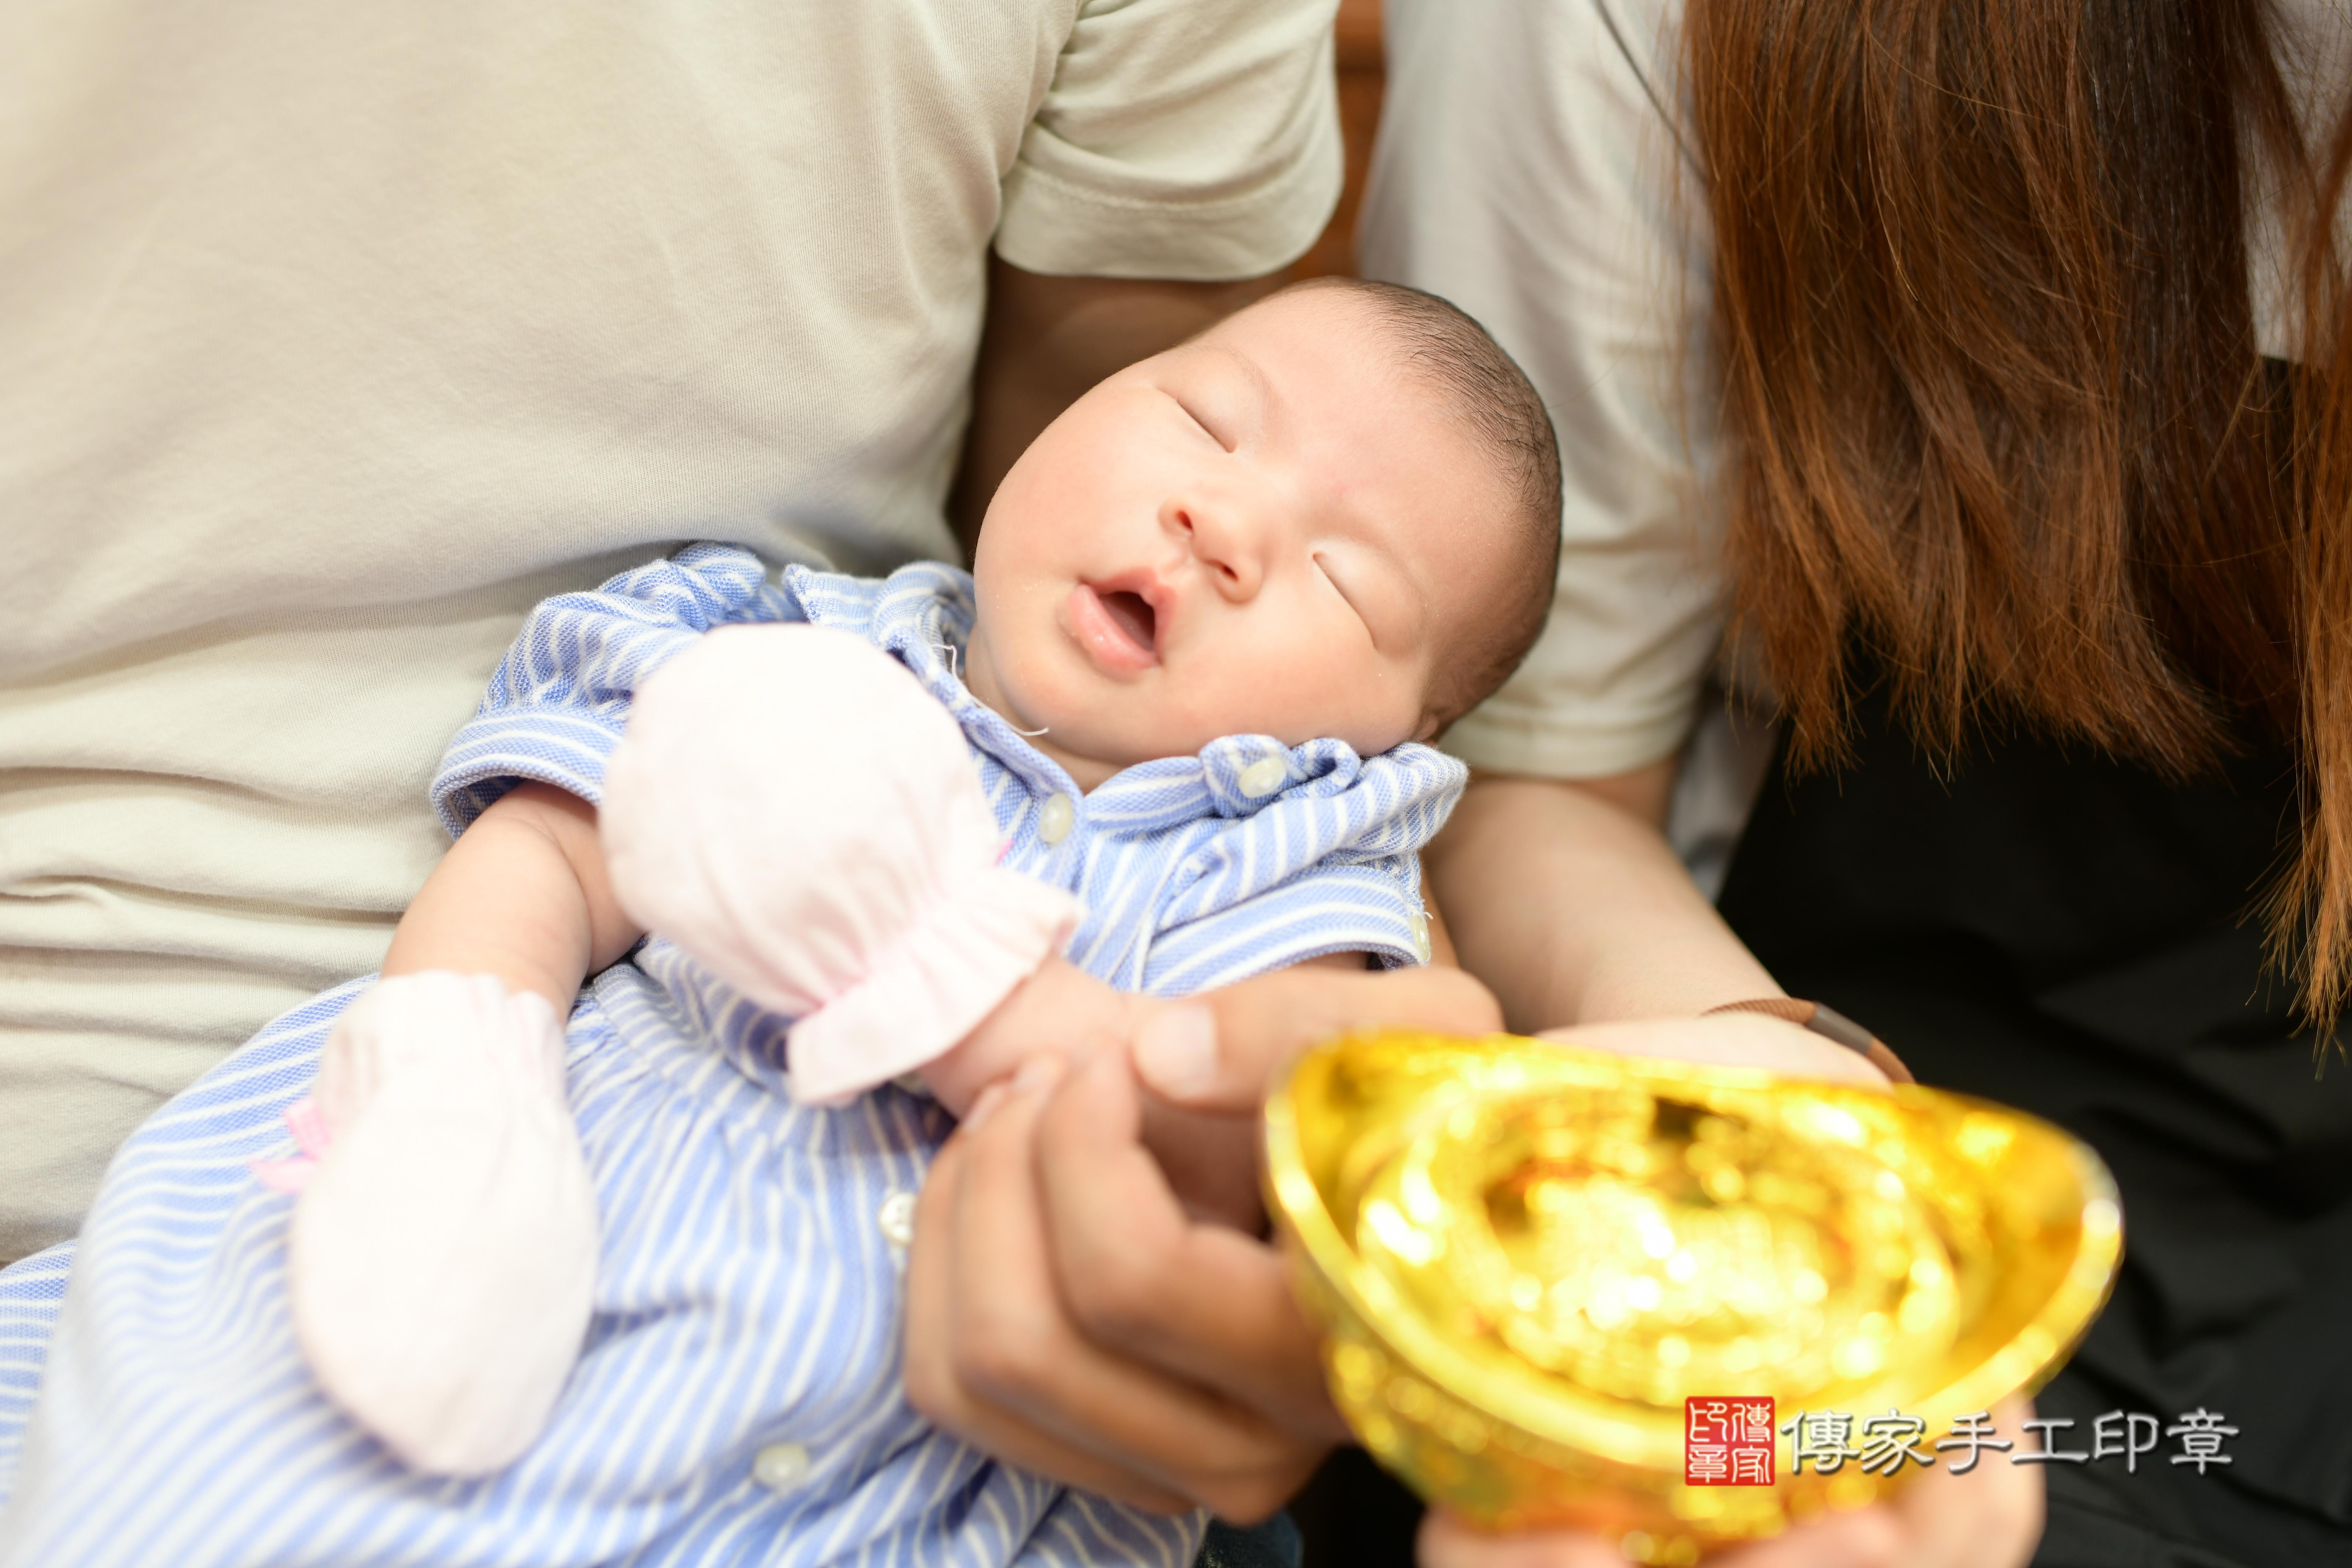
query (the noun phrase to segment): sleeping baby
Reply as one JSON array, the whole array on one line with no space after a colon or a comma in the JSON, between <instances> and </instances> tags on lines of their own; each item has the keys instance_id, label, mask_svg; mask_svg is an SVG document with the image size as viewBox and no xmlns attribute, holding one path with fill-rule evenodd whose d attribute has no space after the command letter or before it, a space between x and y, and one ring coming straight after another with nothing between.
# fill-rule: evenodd
<instances>
[{"instance_id":1,"label":"sleeping baby","mask_svg":"<svg viewBox=\"0 0 2352 1568\"><path fill-rule=\"evenodd\" d=\"M1424 743L1506 679L1543 624L1558 544L1559 460L1541 401L1498 346L1452 306L1395 286L1325 279L1292 288L1096 386L1037 438L992 498L971 574L927 563L864 581L700 544L535 610L433 786L456 843L402 921L380 979L346 985L289 1013L159 1112L119 1153L84 1232L0 1528L0 1564L1191 1563L1205 1521L1152 1516L1027 1475L931 1427L908 1405L898 1379L898 1274L929 1157L985 1088L1088 1030L1039 1042L987 1024L1024 1000L1119 1039L1130 1009L1300 963L1398 965L1429 961L1417 858L1461 793L1465 770ZM1196 1210L1251 1223L1246 1133L1160 1114L1150 1131Z\"/></svg>"}]
</instances>

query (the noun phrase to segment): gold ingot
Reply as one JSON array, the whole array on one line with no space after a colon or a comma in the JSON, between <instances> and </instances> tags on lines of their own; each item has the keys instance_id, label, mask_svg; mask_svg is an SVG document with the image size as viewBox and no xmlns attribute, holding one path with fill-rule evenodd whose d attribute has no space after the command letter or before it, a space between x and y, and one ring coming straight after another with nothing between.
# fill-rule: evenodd
<instances>
[{"instance_id":1,"label":"gold ingot","mask_svg":"<svg viewBox=\"0 0 2352 1568\"><path fill-rule=\"evenodd\" d=\"M1916 1462L1791 1474L1791 1439L1779 1434L1772 1487L1685 1485L1685 1398L1771 1395L1782 1422L1802 1411L1851 1413L1857 1448L1868 1417L1897 1413L1927 1423L1923 1449L1961 1416L2041 1384L2063 1362L2105 1303L2121 1252L2121 1213L2111 1177L2090 1149L2046 1122L1988 1102L1907 1085L1886 1092L1501 1036L1475 1039L1379 1030L1339 1038L1305 1056L1270 1096L1265 1119L1269 1199L1302 1301L1321 1328L1332 1397L1367 1448L1426 1498L1496 1530L1570 1525L1601 1532L1638 1563L1688 1563L1717 1544L1770 1535L1824 1509L1863 1507L1904 1483Z\"/></svg>"}]
</instances>

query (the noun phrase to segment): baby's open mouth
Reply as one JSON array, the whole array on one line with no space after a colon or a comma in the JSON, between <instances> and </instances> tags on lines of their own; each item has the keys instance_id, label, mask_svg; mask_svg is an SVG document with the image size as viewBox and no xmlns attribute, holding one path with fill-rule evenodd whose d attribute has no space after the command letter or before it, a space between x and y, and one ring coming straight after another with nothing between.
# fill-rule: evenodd
<instances>
[{"instance_id":1,"label":"baby's open mouth","mask_svg":"<svg viewBox=\"0 0 2352 1568\"><path fill-rule=\"evenodd\" d=\"M1117 626L1141 648L1147 651L1156 651L1156 614L1150 603L1137 594L1127 591L1098 592L1099 601Z\"/></svg>"},{"instance_id":2,"label":"baby's open mouth","mask_svg":"<svg viewBox=\"0 0 2352 1568\"><path fill-rule=\"evenodd\" d=\"M1122 679L1160 665L1158 613L1151 602L1134 590L1099 586L1081 581L1071 587L1061 612L1065 627L1101 671Z\"/></svg>"}]
</instances>

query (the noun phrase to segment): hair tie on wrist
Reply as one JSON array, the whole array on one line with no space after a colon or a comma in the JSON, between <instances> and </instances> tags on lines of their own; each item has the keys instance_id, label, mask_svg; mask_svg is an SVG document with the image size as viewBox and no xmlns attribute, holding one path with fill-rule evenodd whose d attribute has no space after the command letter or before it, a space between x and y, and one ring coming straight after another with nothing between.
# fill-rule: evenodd
<instances>
[{"instance_id":1,"label":"hair tie on wrist","mask_svg":"<svg viewBox=\"0 0 2352 1568\"><path fill-rule=\"evenodd\" d=\"M1780 1018L1830 1039L1864 1056L1895 1083L1913 1083L1916 1080L1896 1055L1872 1032L1822 1003L1783 996L1744 1000L1708 1008L1703 1016L1729 1013L1756 1013Z\"/></svg>"}]
</instances>

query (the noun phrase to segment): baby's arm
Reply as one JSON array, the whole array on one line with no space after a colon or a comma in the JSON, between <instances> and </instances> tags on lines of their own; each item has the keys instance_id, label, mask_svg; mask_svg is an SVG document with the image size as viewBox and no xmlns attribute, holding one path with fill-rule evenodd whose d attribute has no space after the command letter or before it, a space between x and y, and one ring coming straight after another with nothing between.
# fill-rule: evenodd
<instances>
[{"instance_id":1,"label":"baby's arm","mask_svg":"<svg viewBox=\"0 0 2352 1568\"><path fill-rule=\"evenodd\" d=\"M499 799L468 826L428 879L401 921L382 972L386 978L431 970L496 975L510 991L536 993L565 1016L583 979L617 961L645 934L621 907L610 879L594 806L547 784L524 783ZM961 1043L924 1068L922 1077L945 1105L961 1116L988 1085L1009 1078L1034 1056L1122 1047L1150 998L1124 994L1057 956L1050 958ZM1146 1095L1146 1141L1194 1214L1253 1230L1262 1223L1255 1193L1255 1121L1181 1110ZM1361 954L1332 954L1307 963L1360 969Z\"/></svg>"},{"instance_id":2,"label":"baby's arm","mask_svg":"<svg viewBox=\"0 0 2352 1568\"><path fill-rule=\"evenodd\" d=\"M495 975L513 992L533 992L551 1003L559 1018L568 1015L583 980L620 959L644 934L621 908L611 886L593 805L546 784L524 783L499 799L467 827L425 884L399 924L382 972L386 978L434 969Z\"/></svg>"},{"instance_id":3,"label":"baby's arm","mask_svg":"<svg viewBox=\"0 0 2352 1568\"><path fill-rule=\"evenodd\" d=\"M571 1368L590 1317L598 1241L594 1194L564 1093L562 1028L584 975L618 959L638 938L610 888L593 807L566 792L532 782L502 795L470 824L425 884L400 923L379 984L341 1018L323 1053L313 1102L324 1133L289 1226L289 1282L296 1332L317 1381L340 1407L411 1464L434 1474L483 1474L509 1464L540 1432Z\"/></svg>"},{"instance_id":4,"label":"baby's arm","mask_svg":"<svg viewBox=\"0 0 2352 1568\"><path fill-rule=\"evenodd\" d=\"M1097 1049L1124 1049L1146 1012L1167 1005L1158 999L1118 991L1057 955L1047 960L959 1045L921 1069L924 1081L949 1109L962 1117L989 1086L1012 1078L1025 1062L1039 1056L1082 1057ZM1256 1234L1265 1224L1257 1186L1257 1118L1197 1111L1171 1104L1145 1089L1141 1096L1144 1116L1143 1140L1190 1215ZM1363 970L1366 957L1351 952L1307 960L1297 966Z\"/></svg>"}]
</instances>

